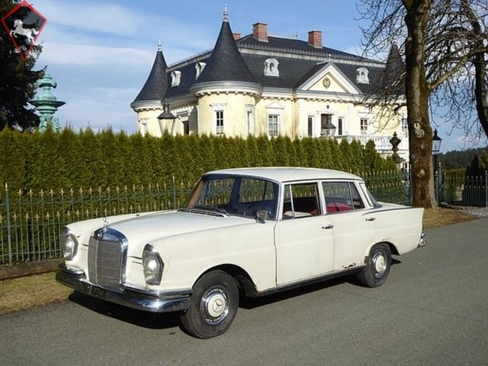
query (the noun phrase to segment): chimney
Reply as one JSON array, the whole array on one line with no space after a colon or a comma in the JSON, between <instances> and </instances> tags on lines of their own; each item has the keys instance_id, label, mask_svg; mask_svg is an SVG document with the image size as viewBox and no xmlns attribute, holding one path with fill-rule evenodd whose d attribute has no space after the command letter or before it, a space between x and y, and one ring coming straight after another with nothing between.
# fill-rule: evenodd
<instances>
[{"instance_id":1,"label":"chimney","mask_svg":"<svg viewBox=\"0 0 488 366\"><path fill-rule=\"evenodd\" d=\"M308 45L309 45L315 48L321 48L323 47L322 42L322 31L313 30L313 31L308 32Z\"/></svg>"},{"instance_id":2,"label":"chimney","mask_svg":"<svg viewBox=\"0 0 488 366\"><path fill-rule=\"evenodd\" d=\"M234 42L235 41L236 41L241 38L241 34L239 33L233 33Z\"/></svg>"},{"instance_id":3,"label":"chimney","mask_svg":"<svg viewBox=\"0 0 488 366\"><path fill-rule=\"evenodd\" d=\"M256 23L254 24L253 25L253 38L259 41L260 42L268 42L268 38L267 25L266 23Z\"/></svg>"}]
</instances>

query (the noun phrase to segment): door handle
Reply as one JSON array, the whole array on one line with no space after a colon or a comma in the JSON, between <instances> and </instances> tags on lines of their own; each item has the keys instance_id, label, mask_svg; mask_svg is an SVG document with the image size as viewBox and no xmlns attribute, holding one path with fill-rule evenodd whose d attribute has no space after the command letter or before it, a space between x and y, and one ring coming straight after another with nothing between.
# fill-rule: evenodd
<instances>
[{"instance_id":1,"label":"door handle","mask_svg":"<svg viewBox=\"0 0 488 366\"><path fill-rule=\"evenodd\" d=\"M377 219L374 217L369 217L364 220L368 221L374 221Z\"/></svg>"},{"instance_id":2,"label":"door handle","mask_svg":"<svg viewBox=\"0 0 488 366\"><path fill-rule=\"evenodd\" d=\"M322 226L322 229L330 229L334 228L334 225L333 224L330 224Z\"/></svg>"}]
</instances>

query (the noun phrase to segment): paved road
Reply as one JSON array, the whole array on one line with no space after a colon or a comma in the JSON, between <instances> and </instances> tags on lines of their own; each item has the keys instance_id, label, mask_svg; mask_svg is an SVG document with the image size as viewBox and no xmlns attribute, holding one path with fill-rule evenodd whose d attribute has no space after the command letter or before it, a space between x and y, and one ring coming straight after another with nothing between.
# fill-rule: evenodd
<instances>
[{"instance_id":1,"label":"paved road","mask_svg":"<svg viewBox=\"0 0 488 366\"><path fill-rule=\"evenodd\" d=\"M265 300L247 302L240 308L231 330L220 337L208 340L198 340L185 335L178 326L178 318L171 315L154 315L136 312L79 296L72 296L71 301L20 313L0 317L0 365L18 365L330 365L488 365L488 241L487 237L488 217L476 221L428 231L428 246L398 258L385 285L376 289L365 289L345 279L309 288L305 291L282 294Z\"/></svg>"}]
</instances>

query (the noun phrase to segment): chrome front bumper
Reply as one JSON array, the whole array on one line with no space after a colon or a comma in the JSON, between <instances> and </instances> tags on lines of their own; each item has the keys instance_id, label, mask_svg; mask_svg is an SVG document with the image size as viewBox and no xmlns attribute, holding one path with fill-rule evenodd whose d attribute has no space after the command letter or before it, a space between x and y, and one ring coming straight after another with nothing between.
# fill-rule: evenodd
<instances>
[{"instance_id":1,"label":"chrome front bumper","mask_svg":"<svg viewBox=\"0 0 488 366\"><path fill-rule=\"evenodd\" d=\"M147 294L125 289L118 291L110 290L91 283L87 281L82 271L72 271L63 264L60 264L56 277L57 282L74 289L75 291L97 298L139 310L150 312L159 312L157 313L180 311L188 309L190 302L190 294L178 294L172 295L166 294L159 296Z\"/></svg>"}]
</instances>

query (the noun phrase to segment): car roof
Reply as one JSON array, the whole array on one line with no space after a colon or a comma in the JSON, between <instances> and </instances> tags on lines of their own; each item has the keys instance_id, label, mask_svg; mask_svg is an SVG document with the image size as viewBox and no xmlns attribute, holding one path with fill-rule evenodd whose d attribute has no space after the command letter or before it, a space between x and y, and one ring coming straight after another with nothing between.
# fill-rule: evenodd
<instances>
[{"instance_id":1,"label":"car roof","mask_svg":"<svg viewBox=\"0 0 488 366\"><path fill-rule=\"evenodd\" d=\"M236 168L217 170L208 172L205 174L232 175L237 175L257 177L274 180L280 182L287 182L301 180L311 180L334 179L344 179L363 180L360 177L353 174L341 171L329 169L308 168L300 167L255 167L251 168Z\"/></svg>"}]
</instances>

